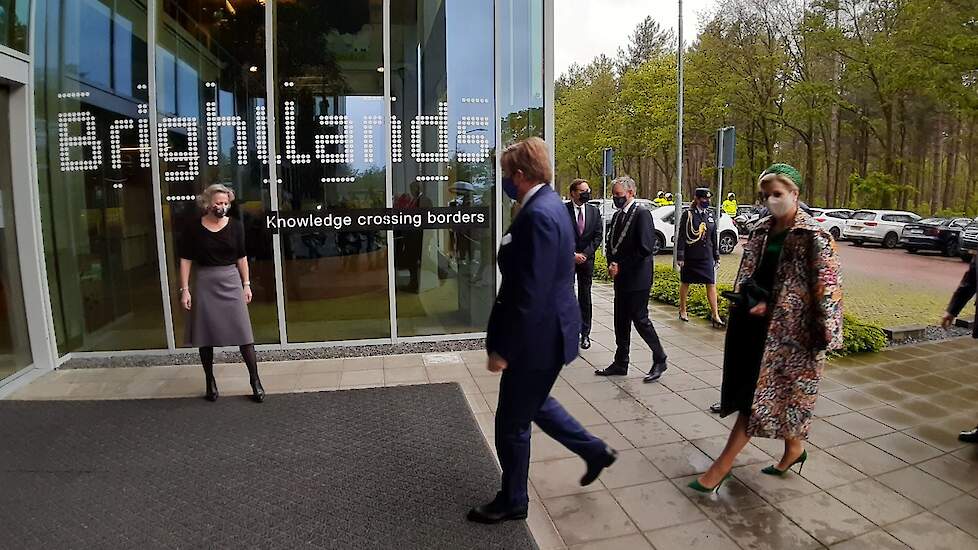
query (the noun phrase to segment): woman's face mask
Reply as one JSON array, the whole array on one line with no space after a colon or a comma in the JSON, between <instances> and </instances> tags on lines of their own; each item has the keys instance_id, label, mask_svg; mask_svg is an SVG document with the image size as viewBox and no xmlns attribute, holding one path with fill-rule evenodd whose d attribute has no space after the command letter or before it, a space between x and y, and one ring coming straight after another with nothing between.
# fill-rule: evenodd
<instances>
[{"instance_id":1,"label":"woman's face mask","mask_svg":"<svg viewBox=\"0 0 978 550\"><path fill-rule=\"evenodd\" d=\"M797 207L798 199L798 195L794 193L780 193L768 196L767 201L768 208L773 215L777 217L783 217L789 214Z\"/></svg>"},{"instance_id":2,"label":"woman's face mask","mask_svg":"<svg viewBox=\"0 0 978 550\"><path fill-rule=\"evenodd\" d=\"M214 216L218 218L222 218L226 216L229 209L228 205L219 204L212 206L211 211Z\"/></svg>"}]
</instances>

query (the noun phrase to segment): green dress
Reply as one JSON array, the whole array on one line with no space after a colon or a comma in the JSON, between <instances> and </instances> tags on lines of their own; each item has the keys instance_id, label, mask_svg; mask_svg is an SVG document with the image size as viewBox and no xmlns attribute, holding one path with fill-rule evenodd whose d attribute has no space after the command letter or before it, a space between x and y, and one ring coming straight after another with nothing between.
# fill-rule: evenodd
<instances>
[{"instance_id":1,"label":"green dress","mask_svg":"<svg viewBox=\"0 0 978 550\"><path fill-rule=\"evenodd\" d=\"M725 353L734 357L733 361L725 361L721 394L721 416L726 416L734 412L750 415L768 331L769 316L757 317L739 308L732 307L730 311L729 324L726 336ZM752 277L759 286L772 295L781 254L788 229L777 233L769 234L762 259ZM768 303L775 301L773 295Z\"/></svg>"}]
</instances>

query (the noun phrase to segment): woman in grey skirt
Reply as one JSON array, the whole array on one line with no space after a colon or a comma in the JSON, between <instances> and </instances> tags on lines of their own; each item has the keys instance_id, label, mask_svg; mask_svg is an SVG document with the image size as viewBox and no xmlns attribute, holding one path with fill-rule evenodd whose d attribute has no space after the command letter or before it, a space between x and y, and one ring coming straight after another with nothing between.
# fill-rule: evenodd
<instances>
[{"instance_id":1,"label":"woman in grey skirt","mask_svg":"<svg viewBox=\"0 0 978 550\"><path fill-rule=\"evenodd\" d=\"M180 242L180 256L181 306L190 313L186 328L186 344L198 348L205 374L207 399L214 402L219 396L213 372L214 347L238 346L247 366L254 400L261 403L265 395L258 373L253 334L247 307L252 298L242 222L226 217L235 197L234 192L223 184L213 184L206 188L196 200L203 213L202 217L185 230ZM190 279L192 266L194 266L194 297L192 300Z\"/></svg>"}]
</instances>

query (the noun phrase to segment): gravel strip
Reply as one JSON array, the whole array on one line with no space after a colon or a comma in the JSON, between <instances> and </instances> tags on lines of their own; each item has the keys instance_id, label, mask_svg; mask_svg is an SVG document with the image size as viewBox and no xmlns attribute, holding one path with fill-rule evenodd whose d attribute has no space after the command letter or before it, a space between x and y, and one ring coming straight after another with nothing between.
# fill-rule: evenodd
<instances>
[{"instance_id":1,"label":"gravel strip","mask_svg":"<svg viewBox=\"0 0 978 550\"><path fill-rule=\"evenodd\" d=\"M287 350L258 351L259 362L318 359L347 358L422 353L480 350L485 350L485 339L470 339L453 341L352 346L342 346ZM122 352L111 357L87 358L73 358L63 364L59 369L74 369L120 367L142 367L199 364L200 360L197 352L179 352L163 355L129 355ZM243 362L238 351L220 351L215 354L215 363L238 363Z\"/></svg>"},{"instance_id":2,"label":"gravel strip","mask_svg":"<svg viewBox=\"0 0 978 550\"><path fill-rule=\"evenodd\" d=\"M893 348L907 345L911 345L929 342L947 340L964 336L970 336L972 333L971 329L961 327L953 326L946 330L938 326L927 326L923 338L915 339L911 338L899 343L891 343L889 347Z\"/></svg>"}]
</instances>

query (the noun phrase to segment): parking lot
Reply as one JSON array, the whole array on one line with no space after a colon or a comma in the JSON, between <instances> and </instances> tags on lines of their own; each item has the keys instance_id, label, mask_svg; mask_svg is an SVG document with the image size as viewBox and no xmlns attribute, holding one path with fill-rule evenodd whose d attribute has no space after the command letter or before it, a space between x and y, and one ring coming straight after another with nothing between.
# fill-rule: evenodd
<instances>
[{"instance_id":1,"label":"parking lot","mask_svg":"<svg viewBox=\"0 0 978 550\"><path fill-rule=\"evenodd\" d=\"M951 294L968 267L960 258L948 258L929 252L910 254L901 248L887 250L873 243L858 247L848 242L840 242L838 247L842 267L846 309L864 320L884 326L895 326L915 324L936 324L946 307ZM723 257L718 279L720 283L733 283L739 264L743 247L738 246L734 253ZM974 311L969 305L963 314L970 317ZM663 256L657 261L668 262L668 257Z\"/></svg>"}]
</instances>

